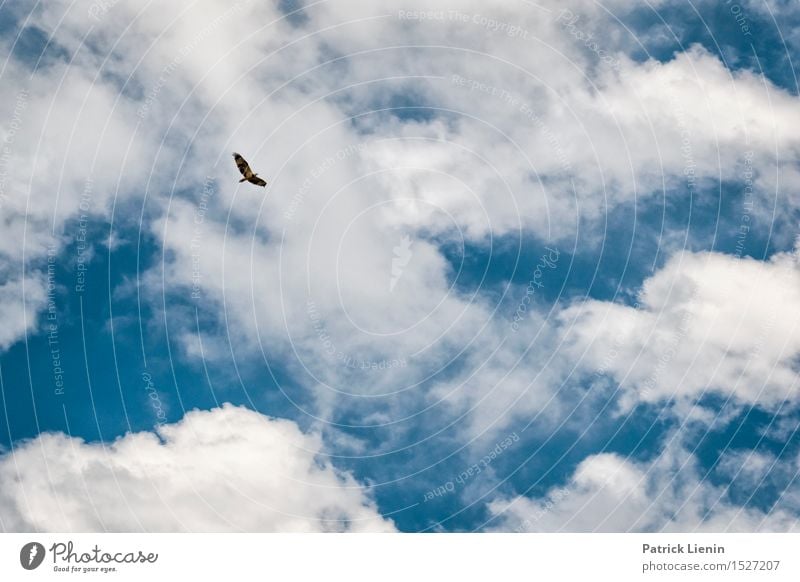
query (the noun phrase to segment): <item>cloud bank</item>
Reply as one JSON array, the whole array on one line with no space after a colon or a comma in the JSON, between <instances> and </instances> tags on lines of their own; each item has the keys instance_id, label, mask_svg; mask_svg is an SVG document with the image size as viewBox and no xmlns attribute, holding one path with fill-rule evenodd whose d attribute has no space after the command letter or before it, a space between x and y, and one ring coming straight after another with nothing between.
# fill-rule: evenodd
<instances>
[{"instance_id":1,"label":"cloud bank","mask_svg":"<svg viewBox=\"0 0 800 582\"><path fill-rule=\"evenodd\" d=\"M179 423L162 425L156 432L130 433L108 444L87 443L67 435L45 433L0 456L0 523L5 531L123 531L176 532L261 531L265 532L394 531L393 523L379 514L363 484L318 457L323 445L318 435L303 433L292 421L270 418L237 406L226 405L214 410L189 412Z\"/></svg>"}]
</instances>

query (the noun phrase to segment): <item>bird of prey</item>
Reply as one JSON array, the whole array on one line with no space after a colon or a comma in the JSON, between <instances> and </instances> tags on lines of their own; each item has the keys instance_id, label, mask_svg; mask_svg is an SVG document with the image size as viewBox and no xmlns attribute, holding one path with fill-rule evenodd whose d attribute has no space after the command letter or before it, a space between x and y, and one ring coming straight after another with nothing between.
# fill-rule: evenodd
<instances>
[{"instance_id":1,"label":"bird of prey","mask_svg":"<svg viewBox=\"0 0 800 582\"><path fill-rule=\"evenodd\" d=\"M234 159L239 170L244 177L238 181L241 182L247 181L258 186L266 187L266 181L258 177L258 175L252 171L247 161L238 153L234 152L233 155Z\"/></svg>"}]
</instances>

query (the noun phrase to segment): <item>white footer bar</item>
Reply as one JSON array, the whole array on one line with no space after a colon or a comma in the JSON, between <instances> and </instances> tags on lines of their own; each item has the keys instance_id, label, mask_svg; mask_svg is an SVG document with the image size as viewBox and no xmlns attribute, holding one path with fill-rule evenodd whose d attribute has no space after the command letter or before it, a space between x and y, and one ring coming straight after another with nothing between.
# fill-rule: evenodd
<instances>
[{"instance_id":1,"label":"white footer bar","mask_svg":"<svg viewBox=\"0 0 800 582\"><path fill-rule=\"evenodd\" d=\"M462 582L496 580L749 580L800 581L800 534L62 534L0 534L0 580L106 580L110 581L207 580L218 576L223 582L313 580L359 582L424 582L440 579Z\"/></svg>"}]
</instances>

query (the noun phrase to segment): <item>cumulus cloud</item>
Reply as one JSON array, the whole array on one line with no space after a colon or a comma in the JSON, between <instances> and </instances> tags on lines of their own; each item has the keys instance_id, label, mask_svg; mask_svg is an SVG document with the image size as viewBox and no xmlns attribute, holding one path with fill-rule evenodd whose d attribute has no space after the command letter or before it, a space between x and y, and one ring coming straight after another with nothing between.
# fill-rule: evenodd
<instances>
[{"instance_id":1,"label":"cumulus cloud","mask_svg":"<svg viewBox=\"0 0 800 582\"><path fill-rule=\"evenodd\" d=\"M350 474L337 469L321 456L323 447L319 435L304 433L291 421L268 418L247 409L226 405L214 410L189 412L179 423L163 425L156 432L130 433L109 444L87 443L64 434L44 433L0 456L0 523L5 531L303 531L394 531L394 524L380 515L364 486Z\"/></svg>"},{"instance_id":2,"label":"cumulus cloud","mask_svg":"<svg viewBox=\"0 0 800 582\"><path fill-rule=\"evenodd\" d=\"M509 321L493 320L474 342L475 351L459 371L433 387L428 396L430 402L446 404L452 414L464 415L460 426L471 438L506 428L523 419L541 428L566 422L598 421L584 416L579 403L613 400L617 414L628 414L638 405L669 404L668 410L679 416L712 425L724 424L744 406L753 405L770 412L796 410L797 360L800 353L800 276L796 253L779 253L766 261L708 252L682 252L672 257L664 266L644 281L631 304L590 299L567 303L546 317L534 309L526 313L517 333L508 333ZM726 403L724 412L702 404L711 395Z\"/></svg>"},{"instance_id":3,"label":"cumulus cloud","mask_svg":"<svg viewBox=\"0 0 800 582\"><path fill-rule=\"evenodd\" d=\"M491 527L504 531L639 532L719 532L800 531L797 515L797 484L769 512L753 507L740 506L730 500L725 487L714 485L703 472L696 458L679 446L670 446L651 462L640 462L612 453L603 453L589 456L578 465L569 481L562 486L553 488L540 498L520 497L495 499L487 506L496 520ZM795 461L786 461L796 475L798 466Z\"/></svg>"},{"instance_id":4,"label":"cumulus cloud","mask_svg":"<svg viewBox=\"0 0 800 582\"><path fill-rule=\"evenodd\" d=\"M699 398L709 392L771 409L797 396L797 357L800 352L800 274L795 253L779 253L766 262L716 253L687 253L676 254L661 270L644 282L636 304L632 306L593 300L567 308L559 314L568 350L589 370L601 370L614 378L624 392L623 408L637 403Z\"/></svg>"}]
</instances>

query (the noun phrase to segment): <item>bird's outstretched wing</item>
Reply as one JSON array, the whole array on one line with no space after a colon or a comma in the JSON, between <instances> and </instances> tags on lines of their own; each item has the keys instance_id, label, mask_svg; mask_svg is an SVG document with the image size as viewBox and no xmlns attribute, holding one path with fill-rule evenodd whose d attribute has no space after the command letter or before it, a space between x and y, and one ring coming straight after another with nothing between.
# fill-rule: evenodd
<instances>
[{"instance_id":1,"label":"bird's outstretched wing","mask_svg":"<svg viewBox=\"0 0 800 582\"><path fill-rule=\"evenodd\" d=\"M248 181L252 181L253 173L249 165L245 159L238 153L234 152L233 157L240 172Z\"/></svg>"},{"instance_id":2,"label":"bird's outstretched wing","mask_svg":"<svg viewBox=\"0 0 800 582\"><path fill-rule=\"evenodd\" d=\"M258 186L266 187L266 183L267 182L259 177L253 175L253 176L247 178L247 181Z\"/></svg>"}]
</instances>

